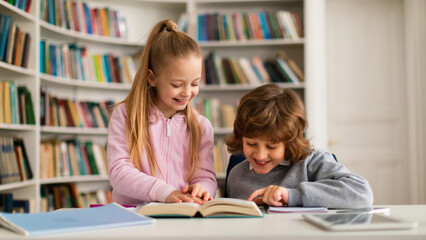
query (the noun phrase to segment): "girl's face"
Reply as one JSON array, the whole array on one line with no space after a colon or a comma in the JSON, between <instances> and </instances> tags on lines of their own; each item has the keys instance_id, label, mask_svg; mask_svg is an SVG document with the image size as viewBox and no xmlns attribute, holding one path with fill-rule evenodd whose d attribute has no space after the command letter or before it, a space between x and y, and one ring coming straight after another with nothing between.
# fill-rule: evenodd
<instances>
[{"instance_id":1,"label":"girl's face","mask_svg":"<svg viewBox=\"0 0 426 240\"><path fill-rule=\"evenodd\" d=\"M185 58L172 60L170 62L167 66L162 67L162 70L155 75L150 69L148 75L148 80L151 86L156 87L157 93L157 98L153 100L155 104L162 112L165 118L169 118L175 114L176 112L184 110L188 103L198 94L201 77L202 67L202 58L191 55L191 56Z\"/></svg>"},{"instance_id":2,"label":"girl's face","mask_svg":"<svg viewBox=\"0 0 426 240\"><path fill-rule=\"evenodd\" d=\"M266 174L278 165L284 160L285 150L285 145L282 141L278 143L257 138L249 138L243 137L243 153L250 163L254 170L258 174Z\"/></svg>"}]
</instances>

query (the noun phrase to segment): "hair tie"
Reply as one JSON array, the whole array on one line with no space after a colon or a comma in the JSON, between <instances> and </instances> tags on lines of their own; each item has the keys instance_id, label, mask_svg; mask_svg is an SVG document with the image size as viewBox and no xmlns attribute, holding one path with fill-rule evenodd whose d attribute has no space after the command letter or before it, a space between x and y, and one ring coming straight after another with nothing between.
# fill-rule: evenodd
<instances>
[{"instance_id":1,"label":"hair tie","mask_svg":"<svg viewBox=\"0 0 426 240\"><path fill-rule=\"evenodd\" d=\"M177 27L176 23L172 22L174 21L168 20L165 24L165 30L169 32L177 32Z\"/></svg>"},{"instance_id":2,"label":"hair tie","mask_svg":"<svg viewBox=\"0 0 426 240\"><path fill-rule=\"evenodd\" d=\"M177 32L177 26L178 25L174 24L173 25L166 27L166 30L169 32Z\"/></svg>"}]
</instances>

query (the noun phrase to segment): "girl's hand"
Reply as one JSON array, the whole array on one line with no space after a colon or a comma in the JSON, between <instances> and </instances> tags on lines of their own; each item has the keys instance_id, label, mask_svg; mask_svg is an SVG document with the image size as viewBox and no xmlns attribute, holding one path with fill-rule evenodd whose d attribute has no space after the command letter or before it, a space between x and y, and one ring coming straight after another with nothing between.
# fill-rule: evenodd
<instances>
[{"instance_id":1,"label":"girl's hand","mask_svg":"<svg viewBox=\"0 0 426 240\"><path fill-rule=\"evenodd\" d=\"M195 197L191 197L191 195L175 190L166 197L165 202L168 203L172 203L189 202L193 202L199 204L203 204L204 202L199 198Z\"/></svg>"},{"instance_id":2,"label":"girl's hand","mask_svg":"<svg viewBox=\"0 0 426 240\"><path fill-rule=\"evenodd\" d=\"M196 183L188 186L184 186L182 189L182 193L186 193L190 194L190 196L194 198L198 198L204 201L204 202L207 201L212 200L212 197L209 192L204 189L200 184Z\"/></svg>"},{"instance_id":3,"label":"girl's hand","mask_svg":"<svg viewBox=\"0 0 426 240\"><path fill-rule=\"evenodd\" d=\"M249 201L253 201L254 198L256 203L257 204L267 204L271 206L275 206L279 207L288 204L288 189L280 186L270 185L270 186L256 190L250 195L248 199ZM260 196L262 197L257 197Z\"/></svg>"}]
</instances>

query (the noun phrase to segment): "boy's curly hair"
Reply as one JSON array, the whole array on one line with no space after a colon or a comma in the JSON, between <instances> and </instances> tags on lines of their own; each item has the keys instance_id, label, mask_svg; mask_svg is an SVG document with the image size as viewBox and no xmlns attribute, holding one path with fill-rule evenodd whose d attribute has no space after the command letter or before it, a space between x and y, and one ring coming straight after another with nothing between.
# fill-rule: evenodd
<instances>
[{"instance_id":1,"label":"boy's curly hair","mask_svg":"<svg viewBox=\"0 0 426 240\"><path fill-rule=\"evenodd\" d=\"M275 142L283 142L285 145L285 159L295 162L302 160L308 156L312 151L309 140L304 137L304 131L307 126L307 121L305 117L305 110L304 105L297 93L291 90L281 88L275 84L266 84L255 89L243 96L239 104L234 125L233 135L227 138L226 142L228 149L231 153L243 152L243 137L252 138L258 138Z\"/></svg>"}]
</instances>

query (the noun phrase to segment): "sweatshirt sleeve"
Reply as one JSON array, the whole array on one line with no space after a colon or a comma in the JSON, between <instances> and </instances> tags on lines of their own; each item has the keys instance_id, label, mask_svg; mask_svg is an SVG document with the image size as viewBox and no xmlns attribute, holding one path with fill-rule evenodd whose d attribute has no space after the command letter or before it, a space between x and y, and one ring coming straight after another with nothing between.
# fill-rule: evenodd
<instances>
[{"instance_id":1,"label":"sweatshirt sleeve","mask_svg":"<svg viewBox=\"0 0 426 240\"><path fill-rule=\"evenodd\" d=\"M190 184L198 183L207 191L210 193L213 198L215 197L217 186L216 174L215 174L213 153L214 137L213 128L209 121L204 117L200 116L199 120L202 130L201 142L200 147L200 163L199 172L196 173L196 178L193 179Z\"/></svg>"},{"instance_id":2,"label":"sweatshirt sleeve","mask_svg":"<svg viewBox=\"0 0 426 240\"><path fill-rule=\"evenodd\" d=\"M314 206L321 206L331 208L355 208L370 207L373 202L373 193L366 179L350 172L343 165L336 162L331 153L319 150L315 150L311 159L306 159L307 162L297 164L306 164L306 170L309 181L302 181L297 188L289 189L289 206L303 206L307 207Z\"/></svg>"},{"instance_id":3,"label":"sweatshirt sleeve","mask_svg":"<svg viewBox=\"0 0 426 240\"><path fill-rule=\"evenodd\" d=\"M126 139L126 131L125 127L127 114L126 113L125 105L121 104L115 108L111 116L108 128L107 153L109 179L114 191L129 201L148 202L157 201L164 202L166 197L173 191L177 190L163 181L148 174L139 171L136 167L130 160L130 155ZM128 202L123 202L122 204L130 203Z\"/></svg>"}]
</instances>

